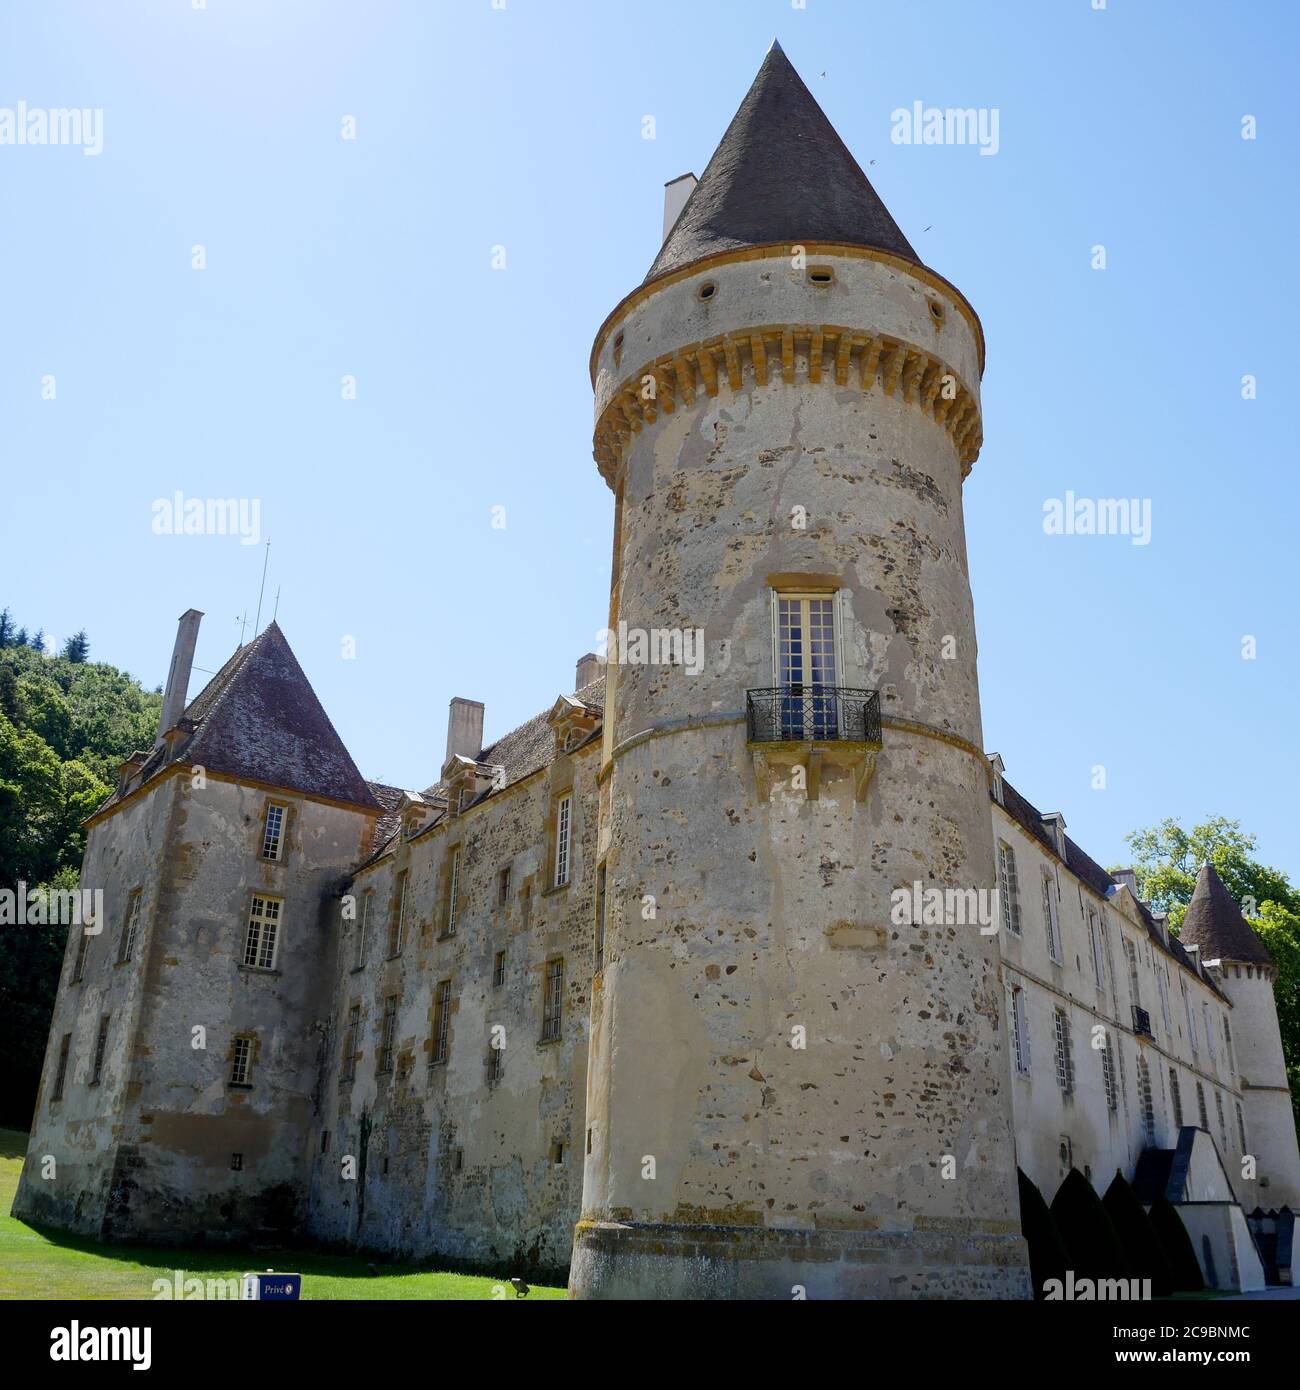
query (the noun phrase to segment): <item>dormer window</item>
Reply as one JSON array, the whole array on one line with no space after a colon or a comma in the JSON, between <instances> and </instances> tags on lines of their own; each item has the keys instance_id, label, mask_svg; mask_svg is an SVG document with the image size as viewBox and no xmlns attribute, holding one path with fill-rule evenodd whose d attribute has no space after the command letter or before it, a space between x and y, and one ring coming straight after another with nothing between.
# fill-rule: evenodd
<instances>
[{"instance_id":1,"label":"dormer window","mask_svg":"<svg viewBox=\"0 0 1300 1390\"><path fill-rule=\"evenodd\" d=\"M1004 765L1000 755L994 754L989 759L991 774L991 788L994 799L998 804L1005 807L1003 780Z\"/></svg>"}]
</instances>

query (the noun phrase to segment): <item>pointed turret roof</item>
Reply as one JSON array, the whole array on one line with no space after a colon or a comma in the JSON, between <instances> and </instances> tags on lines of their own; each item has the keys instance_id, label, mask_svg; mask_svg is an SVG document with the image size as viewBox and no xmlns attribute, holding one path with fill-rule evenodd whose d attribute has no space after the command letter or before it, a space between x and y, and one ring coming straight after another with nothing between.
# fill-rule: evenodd
<instances>
[{"instance_id":1,"label":"pointed turret roof","mask_svg":"<svg viewBox=\"0 0 1300 1390\"><path fill-rule=\"evenodd\" d=\"M1261 965L1272 965L1271 958L1259 937L1244 918L1238 906L1210 863L1201 867L1179 936L1184 945L1198 946L1202 961L1219 959Z\"/></svg>"},{"instance_id":2,"label":"pointed turret roof","mask_svg":"<svg viewBox=\"0 0 1300 1390\"><path fill-rule=\"evenodd\" d=\"M330 721L277 624L273 622L247 646L240 646L189 705L178 722L179 736L153 749L144 762L138 784L147 782L173 763L202 766L208 771L380 810L382 801L363 778ZM95 815L122 798L116 792Z\"/></svg>"},{"instance_id":3,"label":"pointed turret roof","mask_svg":"<svg viewBox=\"0 0 1300 1390\"><path fill-rule=\"evenodd\" d=\"M780 47L774 41L747 94L652 265L646 282L711 254L766 243L839 242L883 250L920 264L919 259L859 166Z\"/></svg>"}]
</instances>

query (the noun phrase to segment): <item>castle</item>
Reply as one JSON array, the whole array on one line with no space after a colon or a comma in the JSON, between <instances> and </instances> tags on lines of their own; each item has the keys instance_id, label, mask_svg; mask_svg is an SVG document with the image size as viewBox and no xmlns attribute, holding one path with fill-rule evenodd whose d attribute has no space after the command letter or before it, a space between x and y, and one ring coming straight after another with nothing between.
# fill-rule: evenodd
<instances>
[{"instance_id":1,"label":"castle","mask_svg":"<svg viewBox=\"0 0 1300 1390\"><path fill-rule=\"evenodd\" d=\"M443 766L423 791L363 779L274 622L186 703L200 613L182 616L155 746L124 761L114 793L89 821L82 885L105 890L105 921L71 932L16 1215L111 1240L235 1239L288 1231L406 1255L568 1270L578 1297L1027 1297L1030 1283L1018 1208L1017 1165L1050 1197L1073 1166L1102 1189L1119 1168L1146 1197L1172 1196L1220 1287L1254 1287L1264 1271L1245 1213L1300 1201L1300 1166L1266 952L1210 868L1203 871L1180 939L1066 835L1064 818L1035 810L983 749L961 487L981 448L982 326L961 292L921 262L778 46L773 47L702 177L670 184L663 245L647 277L607 317L592 349L596 461L615 498L609 664L587 655L549 709L489 744L481 702L452 700Z\"/></svg>"}]
</instances>

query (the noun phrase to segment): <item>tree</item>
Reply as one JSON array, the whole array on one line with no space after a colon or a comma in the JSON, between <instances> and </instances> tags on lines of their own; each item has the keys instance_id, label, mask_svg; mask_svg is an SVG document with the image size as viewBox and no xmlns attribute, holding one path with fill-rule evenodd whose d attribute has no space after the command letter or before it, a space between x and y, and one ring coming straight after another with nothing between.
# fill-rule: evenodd
<instances>
[{"instance_id":1,"label":"tree","mask_svg":"<svg viewBox=\"0 0 1300 1390\"><path fill-rule=\"evenodd\" d=\"M9 608L5 607L0 614L0 650L12 644L14 633L14 626Z\"/></svg>"},{"instance_id":2,"label":"tree","mask_svg":"<svg viewBox=\"0 0 1300 1390\"><path fill-rule=\"evenodd\" d=\"M1126 838L1134 853L1138 895L1158 910L1168 911L1173 931L1181 926L1201 863L1210 862L1265 945L1279 972L1274 994L1297 1124L1300 1120L1300 1042L1300 893L1283 873L1254 859L1255 835L1242 831L1240 822L1217 815L1185 832L1172 817L1156 826L1131 832Z\"/></svg>"},{"instance_id":3,"label":"tree","mask_svg":"<svg viewBox=\"0 0 1300 1390\"><path fill-rule=\"evenodd\" d=\"M1022 1232L1027 1244L1034 1297L1040 1300L1044 1298L1046 1282L1054 1278L1064 1283L1070 1263L1068 1253L1052 1215L1038 1188L1021 1169L1017 1169Z\"/></svg>"},{"instance_id":4,"label":"tree","mask_svg":"<svg viewBox=\"0 0 1300 1390\"><path fill-rule=\"evenodd\" d=\"M89 643L86 631L82 629L66 640L62 653L63 658L75 664L81 664L87 661L89 653Z\"/></svg>"},{"instance_id":5,"label":"tree","mask_svg":"<svg viewBox=\"0 0 1300 1390\"><path fill-rule=\"evenodd\" d=\"M43 628L38 630L30 639L30 647L35 651L44 653L45 639L45 634Z\"/></svg>"}]
</instances>

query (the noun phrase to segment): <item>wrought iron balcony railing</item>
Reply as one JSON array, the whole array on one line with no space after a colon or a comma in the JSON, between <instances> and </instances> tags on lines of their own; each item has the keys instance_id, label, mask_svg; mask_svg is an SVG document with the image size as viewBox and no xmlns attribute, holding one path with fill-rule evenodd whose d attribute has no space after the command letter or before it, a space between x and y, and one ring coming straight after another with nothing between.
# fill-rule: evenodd
<instances>
[{"instance_id":1,"label":"wrought iron balcony railing","mask_svg":"<svg viewBox=\"0 0 1300 1390\"><path fill-rule=\"evenodd\" d=\"M816 684L794 684L747 691L747 732L750 743L806 741L840 741L879 744L881 737L879 695L877 691Z\"/></svg>"},{"instance_id":2,"label":"wrought iron balcony railing","mask_svg":"<svg viewBox=\"0 0 1300 1390\"><path fill-rule=\"evenodd\" d=\"M1149 1012L1140 1006L1134 1005L1132 1007L1134 1032L1141 1036L1154 1037Z\"/></svg>"}]
</instances>

